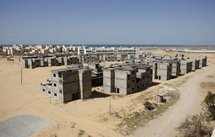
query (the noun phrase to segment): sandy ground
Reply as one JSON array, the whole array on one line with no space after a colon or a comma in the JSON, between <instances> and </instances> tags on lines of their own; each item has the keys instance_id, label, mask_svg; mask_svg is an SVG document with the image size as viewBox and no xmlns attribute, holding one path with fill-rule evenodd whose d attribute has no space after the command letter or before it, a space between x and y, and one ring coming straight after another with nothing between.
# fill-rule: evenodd
<instances>
[{"instance_id":1,"label":"sandy ground","mask_svg":"<svg viewBox=\"0 0 215 137\"><path fill-rule=\"evenodd\" d=\"M179 127L181 123L182 122L183 122L188 115L192 115L201 112L202 109L201 104L206 94L200 90L200 84L204 79L206 76L214 74L215 65L212 65L208 67L202 69L205 71L197 70L198 75L195 76L188 79L180 88L180 97L179 101L159 117L156 119L152 120L148 123L142 128L140 128L136 131L130 136L137 137L172 137L177 135L177 127Z\"/></svg>"},{"instance_id":2,"label":"sandy ground","mask_svg":"<svg viewBox=\"0 0 215 137\"><path fill-rule=\"evenodd\" d=\"M20 64L17 62L9 62L1 61L0 70L0 106L0 121L19 114L28 113L36 115L40 117L49 121L53 126L48 129L36 134L32 136L50 136L54 134L61 136L77 136L80 130L89 131L88 135L97 136L113 136L120 136L119 134L114 132L112 128L108 126L98 122L100 114L108 112L108 108L109 98L98 98L86 100L85 101L79 100L71 102L67 104L62 104L56 101L49 98L42 93L40 87L40 82L45 82L47 78L50 78L50 70L55 69L60 67L51 67L31 69L23 69L23 85L20 84ZM120 104L125 104L126 100L119 99L115 106L120 108ZM113 99L113 105L115 102Z\"/></svg>"},{"instance_id":3,"label":"sandy ground","mask_svg":"<svg viewBox=\"0 0 215 137\"><path fill-rule=\"evenodd\" d=\"M110 98L112 106L116 111L128 106L133 102L131 101L139 96L144 94L153 89L158 89L155 87L149 88L143 92L141 92L122 97L102 97L92 98L84 101L80 100L74 101L66 104L62 104L56 101L49 98L41 92L40 85L41 82L45 82L50 76L50 70L63 67L49 67L32 69L23 69L23 84L20 83L20 65L17 60L14 62L7 62L0 59L0 121L21 114L32 114L37 116L50 122L51 126L47 129L45 129L32 135L34 137L41 136L39 137L48 136L73 136L75 137L80 135L83 136L88 136L99 137L103 136L108 137L121 137L122 135L115 131L115 127L116 121L113 120L105 122L100 120L102 115L108 113L109 109ZM201 77L205 76L207 74L199 74L201 75L195 78L197 82L188 84L197 84ZM171 117L178 117L181 112L179 114L179 110ZM174 79L167 82L174 82L179 79ZM159 125L167 122L166 121L162 122L158 122L158 126ZM193 112L197 108L192 108L189 111ZM199 72L204 73L210 71L205 71L206 69ZM183 96L186 96L186 91L183 91ZM196 94L195 96L200 98L200 94ZM191 97L193 93L189 93ZM192 100L188 102L193 103ZM198 74L196 72L193 73Z\"/></svg>"}]
</instances>

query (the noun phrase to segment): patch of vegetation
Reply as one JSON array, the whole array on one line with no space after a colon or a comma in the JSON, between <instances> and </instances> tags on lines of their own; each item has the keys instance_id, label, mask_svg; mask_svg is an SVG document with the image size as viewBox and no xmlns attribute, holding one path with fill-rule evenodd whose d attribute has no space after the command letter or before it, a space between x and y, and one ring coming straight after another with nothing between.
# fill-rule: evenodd
<instances>
[{"instance_id":1,"label":"patch of vegetation","mask_svg":"<svg viewBox=\"0 0 215 137\"><path fill-rule=\"evenodd\" d=\"M154 110L155 109L155 105L150 102L147 101L144 105L147 110Z\"/></svg>"},{"instance_id":2,"label":"patch of vegetation","mask_svg":"<svg viewBox=\"0 0 215 137\"><path fill-rule=\"evenodd\" d=\"M215 82L213 81L206 81L208 82L203 82L202 81L201 86L203 89L207 89L214 90L215 88Z\"/></svg>"},{"instance_id":3,"label":"patch of vegetation","mask_svg":"<svg viewBox=\"0 0 215 137\"><path fill-rule=\"evenodd\" d=\"M86 131L82 130L79 130L78 137L80 137L84 135Z\"/></svg>"},{"instance_id":4,"label":"patch of vegetation","mask_svg":"<svg viewBox=\"0 0 215 137\"><path fill-rule=\"evenodd\" d=\"M213 119L211 120L215 120L215 93L213 93L209 91L203 102L204 108L206 108L206 112L209 112L207 114L208 118Z\"/></svg>"},{"instance_id":5,"label":"patch of vegetation","mask_svg":"<svg viewBox=\"0 0 215 137\"><path fill-rule=\"evenodd\" d=\"M57 134L53 134L51 135L49 136L51 137L57 137Z\"/></svg>"},{"instance_id":6,"label":"patch of vegetation","mask_svg":"<svg viewBox=\"0 0 215 137\"><path fill-rule=\"evenodd\" d=\"M133 112L127 116L122 117L122 119L119 125L117 130L123 135L128 135L132 133L137 127L143 126L143 123L145 123L150 120L155 118L165 111L171 106L176 103L179 98L179 93L178 93L171 94L172 97L167 103L163 104L158 105L160 106L153 105L147 101L147 102L143 104L144 106L148 108L146 111L144 109L134 112ZM153 110L151 109L154 108Z\"/></svg>"},{"instance_id":7,"label":"patch of vegetation","mask_svg":"<svg viewBox=\"0 0 215 137\"><path fill-rule=\"evenodd\" d=\"M212 135L213 129L211 125L212 125L212 121L214 121L215 119L215 94L209 91L202 104L203 104L203 110L205 110L204 113L202 113L195 115L189 117L185 119L185 120L181 125L179 128L180 133L185 137L209 137Z\"/></svg>"},{"instance_id":8,"label":"patch of vegetation","mask_svg":"<svg viewBox=\"0 0 215 137\"><path fill-rule=\"evenodd\" d=\"M185 120L181 125L179 128L179 130L183 135L185 137L209 137L213 134L212 133L213 128L209 126L205 120L204 121L205 117L201 112L200 114L194 115L187 118Z\"/></svg>"}]
</instances>

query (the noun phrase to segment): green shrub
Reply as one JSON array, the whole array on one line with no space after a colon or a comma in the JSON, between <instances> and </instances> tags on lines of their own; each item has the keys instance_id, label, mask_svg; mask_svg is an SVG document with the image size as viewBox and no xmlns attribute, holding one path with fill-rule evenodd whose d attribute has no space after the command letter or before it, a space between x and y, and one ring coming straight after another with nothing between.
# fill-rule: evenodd
<instances>
[{"instance_id":1,"label":"green shrub","mask_svg":"<svg viewBox=\"0 0 215 137\"><path fill-rule=\"evenodd\" d=\"M208 111L209 115L209 117L213 119L214 121L215 119L215 94L209 91L207 95L204 100L203 105L204 103L207 111Z\"/></svg>"},{"instance_id":2,"label":"green shrub","mask_svg":"<svg viewBox=\"0 0 215 137\"><path fill-rule=\"evenodd\" d=\"M144 105L146 109L151 110L155 109L154 105L151 103L147 101Z\"/></svg>"}]
</instances>

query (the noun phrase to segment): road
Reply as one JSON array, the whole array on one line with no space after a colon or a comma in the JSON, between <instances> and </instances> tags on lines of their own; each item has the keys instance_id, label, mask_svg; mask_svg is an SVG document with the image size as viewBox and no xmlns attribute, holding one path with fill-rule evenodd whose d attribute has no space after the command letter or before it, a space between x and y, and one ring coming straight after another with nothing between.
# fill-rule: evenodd
<instances>
[{"instance_id":1,"label":"road","mask_svg":"<svg viewBox=\"0 0 215 137\"><path fill-rule=\"evenodd\" d=\"M204 72L199 73L197 70L198 75L194 75L196 76L190 78L181 86L179 90L180 92L180 98L176 104L169 108L169 109L156 119L154 119L145 124L145 126L138 129L130 136L134 137L173 137L177 135L177 129L180 125L185 119L188 115L198 114L201 110L201 104L204 98L205 94L205 93L201 92L200 89L200 84L204 78L208 75L213 73L213 69L210 69L207 67Z\"/></svg>"}]
</instances>

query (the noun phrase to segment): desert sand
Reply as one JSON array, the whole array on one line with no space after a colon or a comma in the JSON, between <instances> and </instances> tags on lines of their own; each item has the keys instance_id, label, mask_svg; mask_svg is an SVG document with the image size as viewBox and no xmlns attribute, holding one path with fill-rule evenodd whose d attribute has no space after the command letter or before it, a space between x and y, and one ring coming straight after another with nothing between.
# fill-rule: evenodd
<instances>
[{"instance_id":1,"label":"desert sand","mask_svg":"<svg viewBox=\"0 0 215 137\"><path fill-rule=\"evenodd\" d=\"M116 128L117 120L101 121L102 115L108 114L109 110L109 104L111 99L112 108L113 107L115 111L128 107L132 103L134 99L141 95L147 94L147 92L157 92L157 87L155 86L149 88L142 92L137 93L126 96L120 97L116 96L102 97L92 98L85 100L79 100L64 104L57 101L49 98L41 92L40 85L41 82L45 82L50 76L50 70L63 67L48 67L32 69L23 69L23 82L21 85L21 66L17 59L13 62L7 62L0 58L0 120L4 120L11 117L21 114L32 114L37 116L50 122L50 127L33 134L31 135L34 137L41 136L39 137L48 136L75 136L88 136L99 137L103 136L108 137L119 137L123 136L115 130ZM192 86L198 85L199 80L205 76L210 72L215 69L214 60L210 60L209 66L201 70L187 74L194 78L197 82L192 83L189 79L185 84L185 88L187 84L188 85L193 84ZM190 103L196 103L202 100L198 98L194 98L200 96L200 94L195 95L195 88L191 88L191 92L188 96L192 99ZM181 76L181 78L173 79L164 83L173 83L182 80L185 76ZM188 108L182 109L182 111L187 111L184 109L189 109L189 112L199 111L194 107L189 106ZM182 92L182 97L186 97L185 100L189 99L186 92L190 92L188 91L179 91ZM172 108L166 112L165 111L164 117L169 117ZM186 113L175 123L180 123L183 118L188 114ZM150 127L150 123L156 121L156 119L147 124L143 128ZM210 59L214 57L214 55L209 55ZM180 99L178 103L185 101ZM173 108L177 106L179 104L175 104ZM195 97L191 98L193 94ZM171 127L173 129L175 125ZM183 90L183 85L181 89ZM170 116L173 118L175 116ZM178 107L177 110L178 113Z\"/></svg>"}]
</instances>

